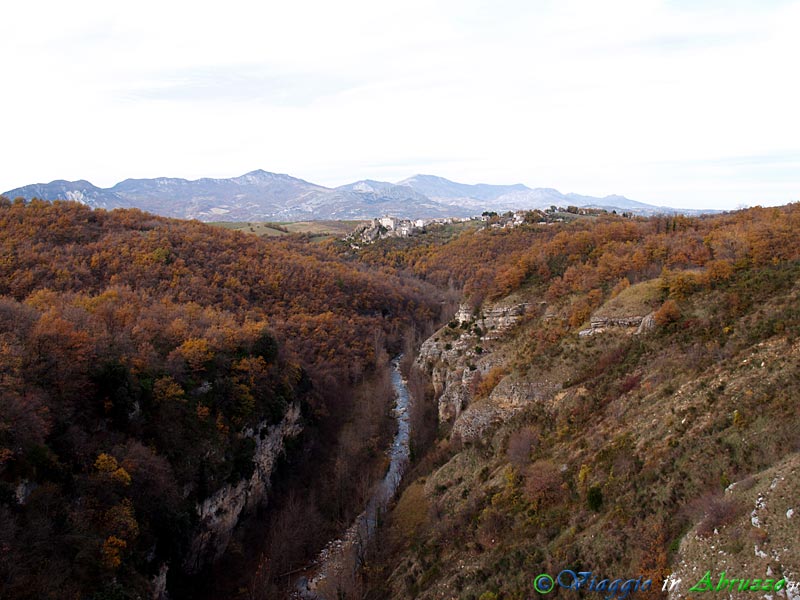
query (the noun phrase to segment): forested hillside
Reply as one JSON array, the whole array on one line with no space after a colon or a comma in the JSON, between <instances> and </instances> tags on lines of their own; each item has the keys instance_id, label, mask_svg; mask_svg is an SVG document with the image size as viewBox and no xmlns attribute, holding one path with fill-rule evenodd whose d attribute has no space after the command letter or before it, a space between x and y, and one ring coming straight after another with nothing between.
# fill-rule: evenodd
<instances>
[{"instance_id":1,"label":"forested hillside","mask_svg":"<svg viewBox=\"0 0 800 600\"><path fill-rule=\"evenodd\" d=\"M663 269L679 271L706 267L705 280L723 281L736 269L762 266L796 258L800 252L800 241L796 234L800 212L797 204L780 208L756 208L728 214L696 218L680 216L661 216L649 218L624 218L610 214L578 218L566 223L544 223L546 216L538 211L528 213L526 226L507 229L485 228L475 233L441 241L424 238L393 239L367 247L359 254L368 263L411 269L418 276L440 286L454 285L462 289L475 307L485 299L496 300L527 284L548 285L544 292L552 299L560 299L569 293L596 290L607 293L625 278L629 284L659 276Z\"/></svg>"},{"instance_id":2,"label":"forested hillside","mask_svg":"<svg viewBox=\"0 0 800 600\"><path fill-rule=\"evenodd\" d=\"M198 504L219 490L252 479L254 471L276 459L267 443L281 442L280 432L310 427L329 436L337 429L324 423L346 418L353 409L352 391L376 373L382 355L399 348L400 332L413 323L427 323L438 316L439 301L427 286L385 273L374 274L329 256L302 240L263 240L193 222L172 221L133 210L95 211L76 203L12 202L0 201L0 583L0 597L140 597L148 594L153 579L168 565L173 597L180 597L181 578L203 568L221 550L200 545ZM328 501L329 524L345 515ZM340 482L344 496L354 482Z\"/></svg>"},{"instance_id":3,"label":"forested hillside","mask_svg":"<svg viewBox=\"0 0 800 600\"><path fill-rule=\"evenodd\" d=\"M699 218L665 217L632 220L606 214L551 226L531 212L527 224L511 229L486 228L451 239L384 240L361 251L364 261L409 269L420 277L441 286L464 286L464 304L452 321L424 342L410 378L442 417L438 436L420 440L428 445L386 525L371 566L370 597L517 599L535 597L534 580L541 572L555 577L564 569L592 572L597 579L652 579L655 596L670 573L682 581L671 597L683 597L708 569L715 584L720 576L787 582L782 598L800 596L800 560L791 541L800 537L797 500L800 380L800 204Z\"/></svg>"},{"instance_id":4,"label":"forested hillside","mask_svg":"<svg viewBox=\"0 0 800 600\"><path fill-rule=\"evenodd\" d=\"M385 520L363 570L340 593L341 598L529 598L536 575L574 567L605 576L662 580L672 573L728 569L800 579L796 555L777 546L799 533L796 501L800 359L800 204L695 218L676 216L634 218L602 213L569 216L563 223L532 210L518 227L433 227L409 238L388 238L354 249L348 241L292 235L266 239L210 226L161 218L134 210L92 210L77 203L0 200L0 597L136 598L166 588L173 597L274 597L324 544L351 523L386 464L382 450L388 437L386 357L407 350L413 463L397 504Z\"/></svg>"}]
</instances>

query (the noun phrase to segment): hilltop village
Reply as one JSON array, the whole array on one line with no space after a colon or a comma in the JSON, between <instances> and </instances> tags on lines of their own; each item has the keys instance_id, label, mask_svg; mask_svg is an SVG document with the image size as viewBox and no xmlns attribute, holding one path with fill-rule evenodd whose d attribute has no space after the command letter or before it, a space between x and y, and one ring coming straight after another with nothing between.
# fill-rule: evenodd
<instances>
[{"instance_id":1,"label":"hilltop village","mask_svg":"<svg viewBox=\"0 0 800 600\"><path fill-rule=\"evenodd\" d=\"M480 216L413 219L403 219L393 216L388 216L372 219L358 227L346 238L356 250L361 244L392 237L408 237L423 233L429 228L464 223L476 223L479 229L489 228L496 229L511 229L527 223L544 225L562 222L578 216L587 216L601 214L608 211L600 209L552 206L543 210L522 210L499 213L492 211L484 211Z\"/></svg>"}]
</instances>

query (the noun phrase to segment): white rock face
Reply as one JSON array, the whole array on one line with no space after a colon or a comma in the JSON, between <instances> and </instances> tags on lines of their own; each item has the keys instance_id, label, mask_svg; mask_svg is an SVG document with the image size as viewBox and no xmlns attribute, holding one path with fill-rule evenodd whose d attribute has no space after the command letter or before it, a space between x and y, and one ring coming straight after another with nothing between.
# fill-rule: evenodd
<instances>
[{"instance_id":1,"label":"white rock face","mask_svg":"<svg viewBox=\"0 0 800 600\"><path fill-rule=\"evenodd\" d=\"M167 564L163 564L160 569L158 574L153 579L150 586L151 592L151 600L168 600L169 597L166 590L167 582L167 576L169 568Z\"/></svg>"},{"instance_id":2,"label":"white rock face","mask_svg":"<svg viewBox=\"0 0 800 600\"><path fill-rule=\"evenodd\" d=\"M520 411L531 402L543 402L552 397L562 388L558 382L523 382L513 381L511 377L506 377L498 383L487 400L470 404L457 418L453 428L453 436L459 436L462 441L468 443L476 443L486 438L487 434L494 426L507 420L516 413Z\"/></svg>"},{"instance_id":3,"label":"white rock face","mask_svg":"<svg viewBox=\"0 0 800 600\"><path fill-rule=\"evenodd\" d=\"M651 331L655 328L656 324L655 320L654 313L651 312L643 318L637 330L636 334L639 335Z\"/></svg>"},{"instance_id":4,"label":"white rock face","mask_svg":"<svg viewBox=\"0 0 800 600\"><path fill-rule=\"evenodd\" d=\"M85 195L80 191L68 191L65 195L67 200L78 202L84 204L89 204L88 200Z\"/></svg>"},{"instance_id":5,"label":"white rock face","mask_svg":"<svg viewBox=\"0 0 800 600\"><path fill-rule=\"evenodd\" d=\"M38 486L37 482L32 482L27 479L23 479L17 486L15 489L15 497L18 504L23 505L25 504L32 491L34 491Z\"/></svg>"},{"instance_id":6,"label":"white rock face","mask_svg":"<svg viewBox=\"0 0 800 600\"><path fill-rule=\"evenodd\" d=\"M256 430L248 429L243 432L244 436L252 438L257 443L253 460L255 465L254 472L248 480L241 480L235 485L226 485L197 506L197 510L200 522L190 550L184 563L184 569L190 573L195 573L204 565L219 558L225 550L229 542L233 531L243 513L251 511L265 501L270 482L270 477L276 460L284 449L284 440L298 435L302 429L300 422L300 408L296 403L289 408L281 422L268 428L264 437L259 432L266 426L263 422Z\"/></svg>"},{"instance_id":7,"label":"white rock face","mask_svg":"<svg viewBox=\"0 0 800 600\"><path fill-rule=\"evenodd\" d=\"M656 324L653 312L643 316L634 315L618 317L601 316L595 315L590 318L590 328L579 332L579 337L586 337L602 333L606 331L610 328L618 328L629 329L636 328L635 334L640 335L648 332L654 329Z\"/></svg>"},{"instance_id":8,"label":"white rock face","mask_svg":"<svg viewBox=\"0 0 800 600\"><path fill-rule=\"evenodd\" d=\"M438 400L439 418L441 422L455 421L471 400L470 385L477 375L486 375L498 362L487 349L483 349L481 344L497 339L518 322L526 312L529 304L523 303L511 306L485 306L477 316L467 304L460 306L453 319L459 326L455 329L444 327L423 343L416 361L418 367L429 374ZM461 324L469 324L469 328L462 328ZM479 328L481 333L476 333L475 327ZM475 349L481 346L481 353Z\"/></svg>"}]
</instances>

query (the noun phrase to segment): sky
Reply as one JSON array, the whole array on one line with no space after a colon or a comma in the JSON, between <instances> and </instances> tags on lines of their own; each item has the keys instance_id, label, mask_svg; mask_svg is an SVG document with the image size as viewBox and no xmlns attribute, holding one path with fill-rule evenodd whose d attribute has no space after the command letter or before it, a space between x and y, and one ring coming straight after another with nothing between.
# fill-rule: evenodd
<instances>
[{"instance_id":1,"label":"sky","mask_svg":"<svg viewBox=\"0 0 800 600\"><path fill-rule=\"evenodd\" d=\"M257 169L288 174L331 187L367 178L396 182L417 173L435 174L465 183L517 183L597 196L616 194L657 205L690 208L732 208L800 201L800 1L742 0L405 0L267 1L144 0L33 0L0 4L0 75L4 89L0 97L0 190L57 179L86 179L104 188L130 177L232 177Z\"/></svg>"}]
</instances>

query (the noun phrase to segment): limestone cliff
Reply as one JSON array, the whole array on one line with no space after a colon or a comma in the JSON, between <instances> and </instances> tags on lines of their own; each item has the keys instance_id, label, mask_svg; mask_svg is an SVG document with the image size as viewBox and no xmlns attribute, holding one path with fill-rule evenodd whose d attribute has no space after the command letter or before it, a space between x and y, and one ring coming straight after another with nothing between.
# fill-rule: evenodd
<instances>
[{"instance_id":1,"label":"limestone cliff","mask_svg":"<svg viewBox=\"0 0 800 600\"><path fill-rule=\"evenodd\" d=\"M243 515L265 502L270 485L270 478L277 458L284 450L285 439L298 435L302 429L300 421L300 407L296 403L288 409L281 422L270 427L263 423L254 429L247 429L242 432L243 436L253 439L256 445L253 461L255 468L250 478L222 488L197 506L199 522L191 547L183 566L188 573L194 573L207 564L219 558L227 547L234 529Z\"/></svg>"},{"instance_id":2,"label":"limestone cliff","mask_svg":"<svg viewBox=\"0 0 800 600\"><path fill-rule=\"evenodd\" d=\"M507 376L495 387L488 398L471 404L459 416L454 425L452 434L460 438L462 442L475 443L485 439L488 432L520 411L531 402L540 402L544 403L552 398L557 391L561 389L561 384L557 382L543 381L537 382L517 381L511 376Z\"/></svg>"},{"instance_id":3,"label":"limestone cliff","mask_svg":"<svg viewBox=\"0 0 800 600\"><path fill-rule=\"evenodd\" d=\"M549 400L561 387L560 383L543 378L539 381L519 381L510 375L501 379L488 397L475 401L474 393L476 385L496 367L503 367L508 362L504 350L509 331L522 320L530 308L528 302L506 303L485 306L476 315L466 304L460 307L453 320L423 343L416 364L430 376L438 402L439 422L452 424L452 435L467 443L477 442L495 425L502 422L531 402Z\"/></svg>"},{"instance_id":4,"label":"limestone cliff","mask_svg":"<svg viewBox=\"0 0 800 600\"><path fill-rule=\"evenodd\" d=\"M430 376L438 402L439 422L454 422L471 401L470 385L477 375L484 376L494 367L501 363L501 359L492 352L492 342L500 338L524 316L529 305L525 303L513 304L501 304L484 307L477 315L471 311L468 305L461 305L453 320L423 343L416 361L417 366Z\"/></svg>"}]
</instances>

